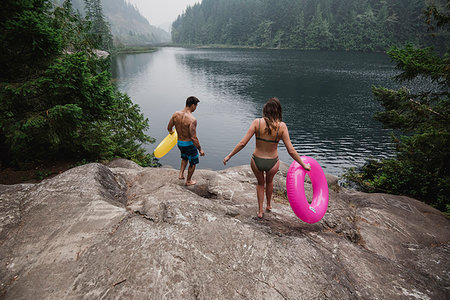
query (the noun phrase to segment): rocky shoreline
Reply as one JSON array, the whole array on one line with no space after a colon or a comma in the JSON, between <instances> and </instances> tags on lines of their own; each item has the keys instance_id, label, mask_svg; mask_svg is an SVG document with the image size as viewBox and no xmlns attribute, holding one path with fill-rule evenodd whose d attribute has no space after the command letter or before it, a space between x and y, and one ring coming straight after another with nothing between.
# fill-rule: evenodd
<instances>
[{"instance_id":1,"label":"rocky shoreline","mask_svg":"<svg viewBox=\"0 0 450 300\"><path fill-rule=\"evenodd\" d=\"M287 164L283 165L275 179L275 201L273 211L260 220L256 219L255 179L248 166L241 166L219 171L197 170L194 176L198 184L187 188L177 178L177 170L169 168L142 168L130 161L119 159L106 166L94 163L71 169L57 176L35 184L0 185L0 298L9 299L287 299L450 299L450 221L440 212L415 199L385 194L367 194L344 189L337 185L337 178L329 175L330 199L328 211L320 222L310 225L298 220L284 199ZM306 183L307 195L311 197L311 186Z\"/></svg>"}]
</instances>

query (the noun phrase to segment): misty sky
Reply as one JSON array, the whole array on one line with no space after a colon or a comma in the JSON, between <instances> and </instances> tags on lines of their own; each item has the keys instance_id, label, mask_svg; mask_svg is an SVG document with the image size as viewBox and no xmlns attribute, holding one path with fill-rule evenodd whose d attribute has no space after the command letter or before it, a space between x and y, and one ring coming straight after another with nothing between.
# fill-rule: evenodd
<instances>
[{"instance_id":1,"label":"misty sky","mask_svg":"<svg viewBox=\"0 0 450 300\"><path fill-rule=\"evenodd\" d=\"M151 25L158 26L166 23L173 22L185 9L189 5L201 2L201 0L128 0L129 3L135 4L143 16L147 18Z\"/></svg>"}]
</instances>

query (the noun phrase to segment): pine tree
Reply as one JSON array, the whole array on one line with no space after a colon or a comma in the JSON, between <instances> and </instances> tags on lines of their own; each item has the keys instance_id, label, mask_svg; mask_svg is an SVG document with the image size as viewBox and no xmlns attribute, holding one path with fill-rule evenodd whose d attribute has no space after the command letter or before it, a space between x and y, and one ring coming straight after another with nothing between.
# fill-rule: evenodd
<instances>
[{"instance_id":1,"label":"pine tree","mask_svg":"<svg viewBox=\"0 0 450 300\"><path fill-rule=\"evenodd\" d=\"M302 11L297 15L296 22L291 34L289 37L288 45L292 48L302 49L306 47L306 40L305 42L306 31L305 24L304 15Z\"/></svg>"},{"instance_id":2,"label":"pine tree","mask_svg":"<svg viewBox=\"0 0 450 300\"><path fill-rule=\"evenodd\" d=\"M329 49L331 44L331 34L329 28L329 24L327 20L323 17L320 4L317 4L316 11L307 30L306 43L306 47L309 49Z\"/></svg>"},{"instance_id":3,"label":"pine tree","mask_svg":"<svg viewBox=\"0 0 450 300\"><path fill-rule=\"evenodd\" d=\"M86 19L91 23L90 32L91 41L95 48L102 50L110 51L112 48L112 37L110 27L103 14L102 8L100 0L84 0L85 4Z\"/></svg>"},{"instance_id":4,"label":"pine tree","mask_svg":"<svg viewBox=\"0 0 450 300\"><path fill-rule=\"evenodd\" d=\"M395 158L378 161L370 161L358 171L352 170L345 176L367 190L409 195L422 200L450 214L450 150L450 54L448 50L442 55L435 52L431 47L425 48L417 48L409 44L404 47L393 47L388 53L402 72L395 78L401 82L413 80L418 77L426 78L435 84L436 88L415 92L410 91L404 88L393 90L381 87L373 87L375 98L384 106L384 111L377 113L375 117L387 128L395 129L403 134L400 138L393 134L393 141L396 151ZM449 16L447 11L446 17L437 25L449 30ZM433 14L433 9L427 10Z\"/></svg>"},{"instance_id":5,"label":"pine tree","mask_svg":"<svg viewBox=\"0 0 450 300\"><path fill-rule=\"evenodd\" d=\"M47 66L52 59L62 51L63 45L59 29L54 27L52 23L52 19L48 18L49 11L51 7L49 1L43 0L23 0L19 1L7 0L2 0L0 5L0 59L1 79L13 80L23 77L33 76L41 68Z\"/></svg>"}]
</instances>

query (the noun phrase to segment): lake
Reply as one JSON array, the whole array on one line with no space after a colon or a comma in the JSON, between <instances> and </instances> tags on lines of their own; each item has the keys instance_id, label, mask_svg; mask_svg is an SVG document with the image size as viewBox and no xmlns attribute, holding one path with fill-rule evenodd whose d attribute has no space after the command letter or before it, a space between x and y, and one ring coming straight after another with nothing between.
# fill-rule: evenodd
<instances>
[{"instance_id":1,"label":"lake","mask_svg":"<svg viewBox=\"0 0 450 300\"><path fill-rule=\"evenodd\" d=\"M152 53L118 55L113 59L112 72L119 90L128 94L134 103L138 104L150 123L148 134L157 140L155 144L144 145L150 153L167 134L167 124L174 111L183 109L187 97L193 95L201 100L194 114L198 121L197 134L207 156L201 157L198 168L223 169L223 159L243 137L252 121L261 116L264 103L271 97L279 97L283 108L283 121L287 124L292 142L299 154L311 156L319 162L326 173L340 175L349 167L362 165L368 157L383 158L392 155L390 144L390 131L383 129L381 123L373 119L374 113L381 110L381 106L375 101L370 86L396 87L391 77L398 73L388 55L379 53L246 49L204 49L162 48ZM230 160L226 167L249 163L255 144L254 136L247 146ZM179 149L175 148L160 160L161 164L178 168L180 163ZM293 162L282 142L279 143L279 156L282 161L289 163Z\"/></svg>"}]
</instances>

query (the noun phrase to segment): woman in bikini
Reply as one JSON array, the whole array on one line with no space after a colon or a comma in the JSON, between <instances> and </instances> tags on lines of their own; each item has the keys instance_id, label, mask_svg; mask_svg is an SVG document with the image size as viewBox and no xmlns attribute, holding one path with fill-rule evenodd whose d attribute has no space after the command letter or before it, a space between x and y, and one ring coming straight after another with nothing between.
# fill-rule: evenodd
<instances>
[{"instance_id":1,"label":"woman in bikini","mask_svg":"<svg viewBox=\"0 0 450 300\"><path fill-rule=\"evenodd\" d=\"M273 179L279 168L279 162L277 148L279 141L282 139L290 156L304 168L309 171L310 165L304 163L294 148L291 142L286 124L282 120L282 110L280 102L277 98L270 98L264 106L263 111L263 118L255 119L252 123L246 134L243 138L227 156L223 160L224 165L237 153L244 148L253 135L256 135L256 144L254 152L251 159L251 168L257 179L257 184L256 189L259 209L257 215L260 219L263 217L264 186L265 184L267 203L266 209L269 213L272 208L271 203L271 199L273 191Z\"/></svg>"}]
</instances>

